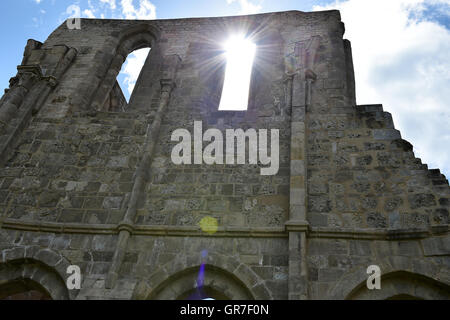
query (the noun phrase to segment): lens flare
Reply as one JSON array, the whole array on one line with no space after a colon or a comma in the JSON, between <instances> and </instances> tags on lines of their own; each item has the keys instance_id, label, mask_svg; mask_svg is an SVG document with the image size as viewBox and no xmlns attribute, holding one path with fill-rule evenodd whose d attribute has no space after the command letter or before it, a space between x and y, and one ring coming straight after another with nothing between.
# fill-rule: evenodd
<instances>
[{"instance_id":1,"label":"lens flare","mask_svg":"<svg viewBox=\"0 0 450 320\"><path fill-rule=\"evenodd\" d=\"M217 232L218 228L218 220L215 218L208 216L205 217L200 220L199 225L202 231L207 233L209 234L213 234Z\"/></svg>"},{"instance_id":2,"label":"lens flare","mask_svg":"<svg viewBox=\"0 0 450 320\"><path fill-rule=\"evenodd\" d=\"M196 282L196 287L194 293L187 299L190 300L211 300L204 291L204 287L205 271L206 263L208 252L207 250L203 250L201 253L201 263L199 271Z\"/></svg>"}]
</instances>

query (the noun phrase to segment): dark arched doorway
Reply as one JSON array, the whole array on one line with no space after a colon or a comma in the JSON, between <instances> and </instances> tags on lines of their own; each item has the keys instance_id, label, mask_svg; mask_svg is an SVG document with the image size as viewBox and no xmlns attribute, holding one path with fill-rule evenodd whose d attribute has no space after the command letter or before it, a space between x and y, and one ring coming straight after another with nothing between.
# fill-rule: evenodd
<instances>
[{"instance_id":1,"label":"dark arched doorway","mask_svg":"<svg viewBox=\"0 0 450 320\"><path fill-rule=\"evenodd\" d=\"M51 296L45 288L38 283L32 280L28 279L16 279L0 285L0 300L52 300Z\"/></svg>"},{"instance_id":2,"label":"dark arched doorway","mask_svg":"<svg viewBox=\"0 0 450 320\"><path fill-rule=\"evenodd\" d=\"M0 300L69 300L69 293L65 281L55 269L38 260L30 259L18 259L4 263L0 263Z\"/></svg>"}]
</instances>

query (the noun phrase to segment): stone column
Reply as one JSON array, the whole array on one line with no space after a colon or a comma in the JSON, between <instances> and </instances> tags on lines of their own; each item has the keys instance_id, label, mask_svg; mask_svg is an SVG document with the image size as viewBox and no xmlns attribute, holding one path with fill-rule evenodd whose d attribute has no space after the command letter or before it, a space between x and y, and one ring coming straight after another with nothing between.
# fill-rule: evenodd
<instances>
[{"instance_id":1,"label":"stone column","mask_svg":"<svg viewBox=\"0 0 450 320\"><path fill-rule=\"evenodd\" d=\"M0 107L0 123L2 132L14 116L23 103L24 99L33 86L42 78L42 74L41 70L39 66L18 66L18 75L10 80L11 88L6 94L4 98Z\"/></svg>"},{"instance_id":2,"label":"stone column","mask_svg":"<svg viewBox=\"0 0 450 320\"><path fill-rule=\"evenodd\" d=\"M119 53L117 53L110 65L108 70L103 80L101 86L96 90L95 97L92 102L92 106L94 110L101 110L105 102L109 95L109 93L112 89L115 83L117 77L121 70L122 66L127 57Z\"/></svg>"},{"instance_id":3,"label":"stone column","mask_svg":"<svg viewBox=\"0 0 450 320\"><path fill-rule=\"evenodd\" d=\"M153 151L158 140L161 123L166 109L170 101L170 97L175 85L174 79L176 71L180 62L180 58L175 55L166 57L167 66L169 70L164 71L165 76L169 75L174 78L160 80L161 86L159 106L152 123L148 128L144 148L142 159L136 172L132 191L129 200L127 209L123 219L118 225L119 235L116 249L111 266L105 284L106 289L113 289L117 280L119 270L126 252L128 241L132 233L135 218L137 211L138 200L144 189L149 177Z\"/></svg>"},{"instance_id":4,"label":"stone column","mask_svg":"<svg viewBox=\"0 0 450 320\"><path fill-rule=\"evenodd\" d=\"M309 224L307 220L307 162L306 147L307 115L308 109L311 104L312 84L316 79L316 75L312 70L321 41L321 36L312 36L309 40L297 42L294 51L294 56L288 64L287 72L294 74L287 77L287 90L292 93L288 100L291 104L291 143L290 148L291 152L290 183L290 210L289 219L286 223L286 229L289 233L289 281L288 296L290 300L303 300L308 299L308 285L307 248L307 235L309 228Z\"/></svg>"},{"instance_id":5,"label":"stone column","mask_svg":"<svg viewBox=\"0 0 450 320\"><path fill-rule=\"evenodd\" d=\"M296 106L292 104L291 123L291 162L290 185L290 210L289 221L286 222L286 228L289 233L289 299L292 300L307 299L307 276L306 253L306 233L308 229L308 223L306 220L306 196L307 192L306 183L306 168L305 145L306 140L305 133L305 105ZM304 82L296 75L294 81ZM294 95L299 94L295 90Z\"/></svg>"},{"instance_id":6,"label":"stone column","mask_svg":"<svg viewBox=\"0 0 450 320\"><path fill-rule=\"evenodd\" d=\"M46 55L57 61L50 69L54 71L50 75L44 76L41 70L40 64L43 61L35 61L36 64L18 66L18 75L10 80L12 84L11 88L2 100L0 107L0 127L3 134L6 138L0 141L0 165L6 162L9 154L13 149L15 142L20 138L19 134L27 124L33 115L37 113L45 102L51 92L58 85L58 80L62 77L74 60L77 55L77 49L64 47L62 51L55 56ZM30 44L36 44L30 40L24 55L24 61L28 61L30 55L29 50ZM10 125L12 118L18 118L14 125Z\"/></svg>"},{"instance_id":7,"label":"stone column","mask_svg":"<svg viewBox=\"0 0 450 320\"><path fill-rule=\"evenodd\" d=\"M311 84L316 78L314 73L309 69L303 67L292 77L291 75L287 83L288 89L292 87L291 108L291 160L290 177L290 210L289 221L286 222L286 229L289 233L289 281L288 296L290 300L303 300L308 299L308 291L307 254L306 250L307 244L307 234L309 225L306 218L307 206L307 177L306 136L306 113L311 100Z\"/></svg>"}]
</instances>

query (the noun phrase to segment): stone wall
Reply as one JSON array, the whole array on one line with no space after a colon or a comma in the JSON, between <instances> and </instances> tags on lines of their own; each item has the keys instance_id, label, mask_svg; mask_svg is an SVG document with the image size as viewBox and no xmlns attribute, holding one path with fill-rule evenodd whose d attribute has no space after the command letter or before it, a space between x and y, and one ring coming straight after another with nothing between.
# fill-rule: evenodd
<instances>
[{"instance_id":1,"label":"stone wall","mask_svg":"<svg viewBox=\"0 0 450 320\"><path fill-rule=\"evenodd\" d=\"M322 299L416 297L433 299L450 297L448 211L450 194L447 179L437 170L430 170L414 156L411 145L395 129L390 115L379 105L357 106L350 41L343 40L344 26L337 11L305 13L295 11L239 17L144 21L98 20L82 19L81 30L69 30L64 22L43 44L30 40L17 76L0 102L1 141L0 196L0 289L18 274L39 284L55 299L172 299L190 296L201 264L205 264L205 291L216 298L253 299ZM280 169L275 176L260 175L261 165L176 165L171 162L172 132L180 127L193 132L194 121L202 121L203 129L279 129ZM222 44L229 34L243 28L251 35L257 47L247 111L218 111L225 70ZM115 82L127 54L145 46L151 49L128 105ZM67 290L64 285L67 265L80 265L83 280L81 290ZM366 291L367 267L374 264L381 267L383 290ZM213 231L200 228L204 220L218 223ZM37 271L29 276L30 262Z\"/></svg>"}]
</instances>

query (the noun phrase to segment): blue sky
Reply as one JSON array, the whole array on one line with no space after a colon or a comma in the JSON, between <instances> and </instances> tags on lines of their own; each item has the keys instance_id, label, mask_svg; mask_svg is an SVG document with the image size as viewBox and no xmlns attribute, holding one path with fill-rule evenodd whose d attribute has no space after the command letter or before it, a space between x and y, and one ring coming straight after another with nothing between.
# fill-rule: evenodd
<instances>
[{"instance_id":1,"label":"blue sky","mask_svg":"<svg viewBox=\"0 0 450 320\"><path fill-rule=\"evenodd\" d=\"M193 17L220 16L291 10L312 11L316 10L339 9L346 26L345 38L351 39L356 74L357 102L361 104L383 103L385 110L393 114L395 125L402 133L402 137L414 144L414 153L432 168L439 168L450 178L450 0L240 0L52 0L0 1L0 20L2 47L0 54L0 87L7 88L9 78L15 75L17 66L21 61L27 39L32 38L43 42L53 30L74 13L67 8L78 8L80 17L144 19L159 19ZM132 89L133 84L146 53L142 52L130 56L119 79L125 92Z\"/></svg>"}]
</instances>

